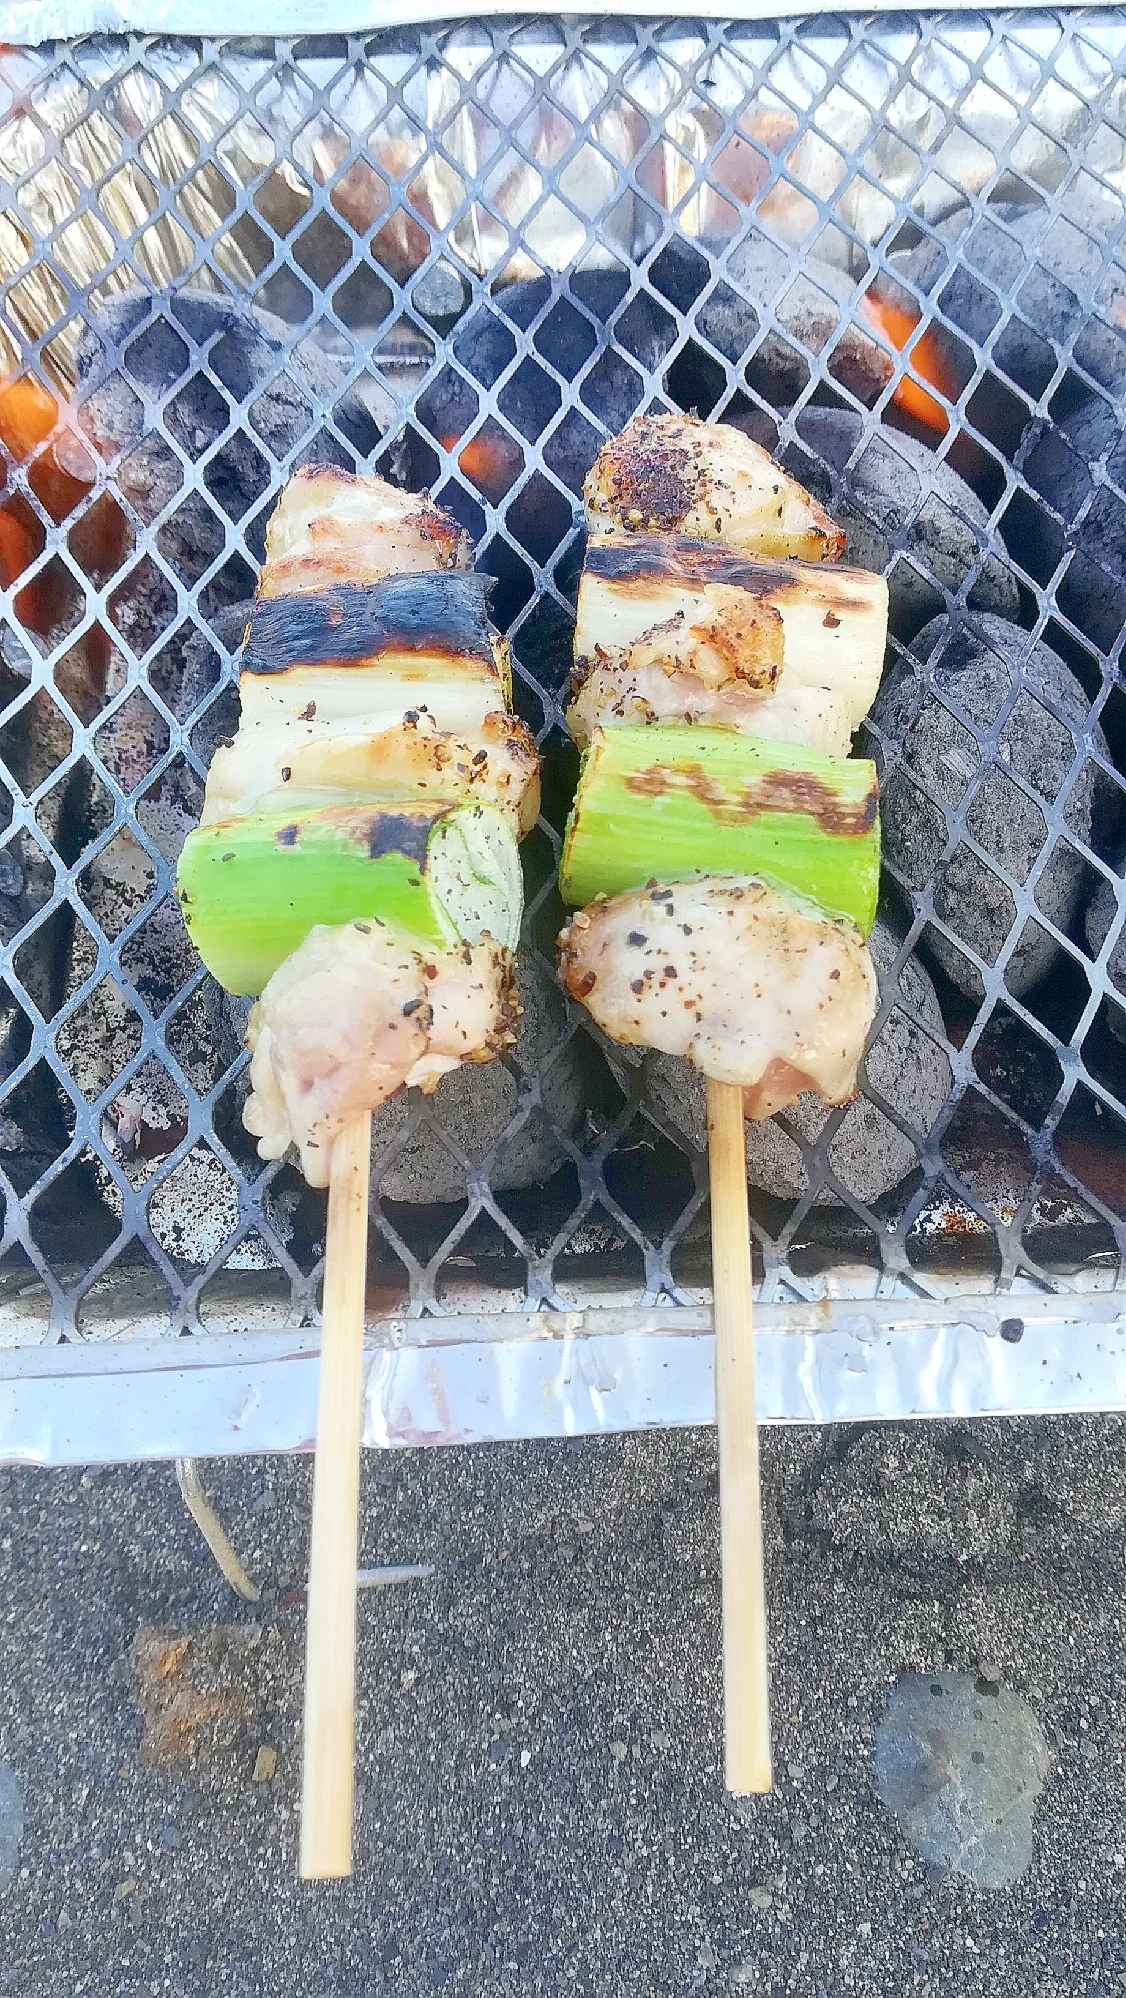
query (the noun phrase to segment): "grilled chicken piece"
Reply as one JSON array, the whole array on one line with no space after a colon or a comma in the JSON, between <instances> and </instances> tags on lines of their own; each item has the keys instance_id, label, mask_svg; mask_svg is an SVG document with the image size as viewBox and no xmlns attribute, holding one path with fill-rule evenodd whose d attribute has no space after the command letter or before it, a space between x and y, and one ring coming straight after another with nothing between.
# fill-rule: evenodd
<instances>
[{"instance_id":1,"label":"grilled chicken piece","mask_svg":"<svg viewBox=\"0 0 1126 1998\"><path fill-rule=\"evenodd\" d=\"M698 562L697 553L711 557L718 552L687 540L614 534L591 544L580 583L575 632L576 672L579 678L591 663L612 663L641 668L653 664L689 672L711 690L739 681L748 692L764 695L772 692L783 669L785 628L779 611L769 598L768 588L783 572L772 570L754 571L753 566L723 551L720 565ZM721 581L724 565L762 578L759 590ZM688 560L677 563L677 548L688 551Z\"/></svg>"},{"instance_id":2,"label":"grilled chicken piece","mask_svg":"<svg viewBox=\"0 0 1126 1998\"><path fill-rule=\"evenodd\" d=\"M363 731L328 721L272 716L244 724L232 742L216 751L209 770L201 826L254 813L295 811L341 803L392 800L398 798L474 801L495 805L509 814L521 838L535 824L540 804L539 761L533 738L523 722L505 712L487 714L469 741L439 729L431 714L410 709L393 725Z\"/></svg>"},{"instance_id":3,"label":"grilled chicken piece","mask_svg":"<svg viewBox=\"0 0 1126 1998\"><path fill-rule=\"evenodd\" d=\"M659 721L677 721L696 726L733 729L762 739L797 743L831 754L848 755L851 745L850 713L840 699L826 690L797 685L781 685L773 694L758 695L738 680L712 691L693 675L654 664L639 668L595 666L580 687L566 715L570 733L580 748L588 747L597 726L615 722L647 724Z\"/></svg>"},{"instance_id":4,"label":"grilled chicken piece","mask_svg":"<svg viewBox=\"0 0 1126 1998\"><path fill-rule=\"evenodd\" d=\"M882 672L887 624L886 579L863 571L807 562L756 562L728 547L705 544L687 537L613 532L590 539L576 607L574 685L579 686L598 666L633 670L654 665L691 674L712 692L738 686L748 709L755 699L806 687L830 696L847 717L845 743L874 700Z\"/></svg>"},{"instance_id":5,"label":"grilled chicken piece","mask_svg":"<svg viewBox=\"0 0 1126 1998\"><path fill-rule=\"evenodd\" d=\"M428 496L405 492L374 475L357 476L335 468L306 467L297 471L285 486L266 529L266 560L260 574L257 593L261 599L322 590L333 582L368 583L394 573L469 568L469 540L452 516L430 503Z\"/></svg>"},{"instance_id":6,"label":"grilled chicken piece","mask_svg":"<svg viewBox=\"0 0 1126 1998\"><path fill-rule=\"evenodd\" d=\"M610 529L699 537L713 544L720 541L767 559L837 560L843 552L846 538L826 512L800 485L776 466L766 452L735 428L680 415L638 415L602 447L583 485L587 522L591 537Z\"/></svg>"},{"instance_id":7,"label":"grilled chicken piece","mask_svg":"<svg viewBox=\"0 0 1126 1998\"><path fill-rule=\"evenodd\" d=\"M486 599L489 578L471 574L392 576L367 586L337 585L303 596L287 596L255 603L240 664L240 699L243 721L282 716L333 723L354 722L371 731L397 723L408 704L426 708L441 729L464 735L476 731L487 714L507 707L512 693L507 645L488 623Z\"/></svg>"},{"instance_id":8,"label":"grilled chicken piece","mask_svg":"<svg viewBox=\"0 0 1126 1998\"><path fill-rule=\"evenodd\" d=\"M598 901L575 914L559 938L560 979L611 1039L686 1057L707 1076L742 1087L745 1117L767 1118L812 1087L827 1104L845 1103L855 1092L858 1066L874 1016L878 989L869 954L855 928L827 922L748 877L714 877Z\"/></svg>"},{"instance_id":9,"label":"grilled chicken piece","mask_svg":"<svg viewBox=\"0 0 1126 1998\"><path fill-rule=\"evenodd\" d=\"M487 937L447 952L420 954L375 923L355 922L335 927L316 926L272 976L251 1011L247 1042L252 1051L249 1094L242 1114L246 1129L257 1137L260 1157L277 1158L296 1142L305 1179L315 1187L329 1184L333 1142L345 1121L379 1105L406 1083L434 1090L442 1074L460 1064L488 1061L514 1040L518 1015L513 955Z\"/></svg>"},{"instance_id":10,"label":"grilled chicken piece","mask_svg":"<svg viewBox=\"0 0 1126 1998\"><path fill-rule=\"evenodd\" d=\"M432 1094L445 1074L463 1064L474 1065L489 1061L505 1047L514 1044L521 1011L515 983L515 957L486 937L474 947L467 944L423 962L432 1019L426 1049L405 1080L426 1094Z\"/></svg>"}]
</instances>

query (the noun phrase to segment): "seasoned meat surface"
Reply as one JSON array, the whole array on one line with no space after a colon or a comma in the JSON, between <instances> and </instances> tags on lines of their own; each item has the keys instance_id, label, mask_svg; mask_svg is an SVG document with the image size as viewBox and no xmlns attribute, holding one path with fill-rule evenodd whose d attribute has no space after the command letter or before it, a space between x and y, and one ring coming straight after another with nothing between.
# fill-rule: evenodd
<instances>
[{"instance_id":1,"label":"seasoned meat surface","mask_svg":"<svg viewBox=\"0 0 1126 1998\"><path fill-rule=\"evenodd\" d=\"M801 686L828 692L848 715L849 729L857 727L875 697L883 668L887 630L888 587L885 578L829 562L755 561L727 546L673 535L610 531L590 537L578 593L575 630L575 682L599 667L634 669L651 665L692 674L713 692L738 682L750 693L782 692Z\"/></svg>"},{"instance_id":2,"label":"seasoned meat surface","mask_svg":"<svg viewBox=\"0 0 1126 1998\"><path fill-rule=\"evenodd\" d=\"M317 1187L329 1184L333 1141L346 1120L376 1107L407 1083L433 1091L442 1075L460 1064L487 1061L513 1040L518 1015L513 956L489 938L445 952L420 954L375 922L359 921L332 927L316 926L271 977L251 1012L247 1043L252 1050L251 1089L242 1114L263 1158L278 1158L296 1142L307 1182Z\"/></svg>"},{"instance_id":3,"label":"seasoned meat surface","mask_svg":"<svg viewBox=\"0 0 1126 1998\"><path fill-rule=\"evenodd\" d=\"M638 415L602 447L584 483L587 523L592 535L614 528L660 535L687 535L745 550L762 559L797 557L813 560L840 558L846 537L812 496L779 468L762 448L728 424L711 424L683 415Z\"/></svg>"},{"instance_id":4,"label":"seasoned meat surface","mask_svg":"<svg viewBox=\"0 0 1126 1998\"><path fill-rule=\"evenodd\" d=\"M764 739L797 743L832 754L847 755L851 747L850 714L839 698L828 690L785 683L765 695L737 680L715 689L707 687L693 673L648 664L638 667L595 666L579 687L566 715L569 729L579 747L588 747L596 726L622 722L647 724L658 721L680 721L689 725L737 730Z\"/></svg>"},{"instance_id":5,"label":"seasoned meat surface","mask_svg":"<svg viewBox=\"0 0 1126 1998\"><path fill-rule=\"evenodd\" d=\"M878 988L868 951L854 928L821 920L750 877L715 877L601 900L576 913L559 938L560 981L613 1040L686 1057L705 1075L743 1087L745 1116L767 1118L812 1087L829 1104L845 1103L855 1092L858 1066L874 1016Z\"/></svg>"},{"instance_id":6,"label":"seasoned meat surface","mask_svg":"<svg viewBox=\"0 0 1126 1998\"><path fill-rule=\"evenodd\" d=\"M335 582L366 584L396 572L468 568L470 544L453 517L431 503L426 495L405 492L374 475L355 475L330 467L306 467L295 472L284 489L266 529L266 560L259 578L258 595L263 598L321 590Z\"/></svg>"},{"instance_id":7,"label":"seasoned meat surface","mask_svg":"<svg viewBox=\"0 0 1126 1998\"><path fill-rule=\"evenodd\" d=\"M410 798L489 803L509 813L522 837L537 820L540 797L539 762L532 736L520 719L503 712L488 713L472 740L438 729L432 715L408 706L400 721L363 731L360 726L276 714L243 724L232 742L216 750L209 772L201 821L204 825L255 812L265 813L351 800ZM399 705L406 706L406 690L399 690Z\"/></svg>"},{"instance_id":8,"label":"seasoned meat surface","mask_svg":"<svg viewBox=\"0 0 1126 1998\"><path fill-rule=\"evenodd\" d=\"M651 664L687 670L713 689L738 681L755 690L769 692L776 683L783 664L784 630L780 612L766 599L724 584L689 591L653 577L615 588L588 568L581 579L575 633L575 657L579 669L590 663Z\"/></svg>"}]
</instances>

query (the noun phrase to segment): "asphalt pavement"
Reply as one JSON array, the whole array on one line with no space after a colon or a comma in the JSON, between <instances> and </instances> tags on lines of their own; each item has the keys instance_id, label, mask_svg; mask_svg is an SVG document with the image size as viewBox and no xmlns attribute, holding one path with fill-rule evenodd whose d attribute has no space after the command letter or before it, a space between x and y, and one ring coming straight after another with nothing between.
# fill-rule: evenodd
<instances>
[{"instance_id":1,"label":"asphalt pavement","mask_svg":"<svg viewBox=\"0 0 1126 1998\"><path fill-rule=\"evenodd\" d=\"M219 1575L181 1501L171 1466L0 1473L0 1990L29 1998L255 1998L534 1994L623 1998L691 1993L900 1994L1108 1994L1126 1991L1126 1817L1123 1605L1126 1555L1126 1426L1112 1418L837 1428L763 1435L776 1790L770 1798L731 1802L721 1784L719 1544L714 1434L702 1431L365 1457L361 1565L432 1565L434 1574L361 1594L355 1868L350 1882L305 1886L296 1881L308 1462L276 1459L201 1465L204 1483L262 1596L243 1603ZM983 1887L974 1833L956 1865L925 1849L916 1819L951 1794L947 1744L898 1816L881 1798L876 1753L889 1700L909 1675L931 1675L985 1722L1011 1711L1044 1751L1019 1804L1032 1827L1012 1885ZM1005 1779L975 1747L971 1776Z\"/></svg>"}]
</instances>

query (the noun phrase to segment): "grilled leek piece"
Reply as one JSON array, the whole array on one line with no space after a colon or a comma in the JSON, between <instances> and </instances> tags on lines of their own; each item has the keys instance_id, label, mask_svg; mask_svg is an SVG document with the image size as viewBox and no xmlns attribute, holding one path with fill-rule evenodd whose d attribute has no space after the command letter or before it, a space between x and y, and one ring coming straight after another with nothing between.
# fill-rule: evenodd
<instances>
[{"instance_id":1,"label":"grilled leek piece","mask_svg":"<svg viewBox=\"0 0 1126 1998\"><path fill-rule=\"evenodd\" d=\"M389 806L339 806L326 810L236 819L194 829L185 842L177 870L177 894L191 938L208 969L228 991L255 995L316 925L373 919L417 950L442 949L479 942L486 933L507 950L515 949L522 907L522 879L516 838L508 815L484 805L448 806L401 801Z\"/></svg>"},{"instance_id":2,"label":"grilled leek piece","mask_svg":"<svg viewBox=\"0 0 1126 1998\"><path fill-rule=\"evenodd\" d=\"M837 560L844 551L845 536L815 499L777 466L760 446L728 424L711 424L683 415L638 415L602 447L583 485L587 522L591 536L613 529L698 537L710 543L723 542L766 559Z\"/></svg>"},{"instance_id":3,"label":"grilled leek piece","mask_svg":"<svg viewBox=\"0 0 1126 1998\"><path fill-rule=\"evenodd\" d=\"M823 563L753 561L725 546L708 545L686 537L613 532L590 540L578 595L573 684L578 695L598 668L632 675L656 667L670 674L688 675L701 684L699 718L704 721L704 694L728 695L722 725L753 728L755 703L802 687L829 697L846 719L845 740L832 745L843 750L876 696L883 665L887 623L887 583L880 575ZM588 698L571 728L579 741L589 737L592 703ZM680 717L685 711L678 698L670 713Z\"/></svg>"},{"instance_id":4,"label":"grilled leek piece","mask_svg":"<svg viewBox=\"0 0 1126 1998\"><path fill-rule=\"evenodd\" d=\"M574 907L641 889L658 878L663 884L729 874L752 876L831 918L845 918L866 936L875 916L879 871L879 833L875 766L867 761L823 756L802 746L758 741L735 732L660 725L646 729L619 725L597 731L584 760L573 808L566 826L559 870L560 893Z\"/></svg>"},{"instance_id":5,"label":"grilled leek piece","mask_svg":"<svg viewBox=\"0 0 1126 1998\"><path fill-rule=\"evenodd\" d=\"M486 600L489 578L472 574L411 574L392 576L366 586L338 584L311 594L269 599L255 603L241 660L240 697L243 722L282 718L358 724L375 730L397 723L408 709L426 709L440 729L462 735L477 731L486 716L510 705L511 677L507 645L488 623Z\"/></svg>"}]
</instances>

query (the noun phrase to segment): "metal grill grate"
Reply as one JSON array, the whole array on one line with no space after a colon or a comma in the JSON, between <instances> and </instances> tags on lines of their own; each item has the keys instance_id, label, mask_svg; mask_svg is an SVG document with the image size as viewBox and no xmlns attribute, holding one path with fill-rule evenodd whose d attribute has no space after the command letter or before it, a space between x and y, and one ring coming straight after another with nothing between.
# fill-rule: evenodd
<instances>
[{"instance_id":1,"label":"metal grill grate","mask_svg":"<svg viewBox=\"0 0 1126 1998\"><path fill-rule=\"evenodd\" d=\"M546 755L545 816L527 844L526 1034L513 1059L387 1111L379 1125L371 1272L386 1308L422 1312L593 1302L697 1301L707 1280L707 1216L698 1104L668 1063L627 1060L553 989L554 868L575 765L562 725L573 593L583 551L577 491L599 441L638 408L685 408L742 422L850 521L854 548L893 578L891 670L911 673L873 732L897 788L885 875L882 1010L861 1103L821 1121L797 1114L752 1136L756 1234L767 1298L816 1297L832 1271L864 1293L1118 1282L1126 1234L1126 951L1121 942L1126 701L1117 665L1126 617L1125 486L1117 439L1126 369L1126 19L1114 12L754 24L498 21L280 44L122 38L0 54L0 362L52 393L62 413L50 437L25 390L0 390L4 834L0 852L3 1244L0 1337L98 1336L300 1315L315 1304L324 1210L289 1164L262 1166L242 1128L241 1018L192 961L169 892L213 744L235 721L234 653L270 507L292 468L315 457L427 487L469 527L514 649L518 704ZM928 660L910 666L918 630L940 611L956 619ZM983 612L979 652L967 665L957 623ZM1076 677L1045 668L1039 637Z\"/></svg>"}]
</instances>

